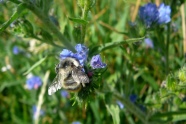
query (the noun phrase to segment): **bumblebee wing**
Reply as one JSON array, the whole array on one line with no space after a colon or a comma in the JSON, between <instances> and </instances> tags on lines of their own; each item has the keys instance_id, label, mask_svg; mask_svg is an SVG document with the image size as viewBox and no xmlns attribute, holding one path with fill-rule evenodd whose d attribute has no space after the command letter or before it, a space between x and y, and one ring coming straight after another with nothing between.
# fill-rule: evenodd
<instances>
[{"instance_id":1,"label":"bumblebee wing","mask_svg":"<svg viewBox=\"0 0 186 124\"><path fill-rule=\"evenodd\" d=\"M53 81L53 83L49 86L48 91L49 96L50 95L54 94L57 90L61 89L61 86L62 88L60 81L61 81L60 78L61 80L60 74L57 74L57 75Z\"/></svg>"},{"instance_id":2,"label":"bumblebee wing","mask_svg":"<svg viewBox=\"0 0 186 124\"><path fill-rule=\"evenodd\" d=\"M74 68L72 71L72 76L75 82L76 81L80 83L89 83L89 79L87 75L85 74L86 73L81 70L82 69L77 68Z\"/></svg>"}]
</instances>

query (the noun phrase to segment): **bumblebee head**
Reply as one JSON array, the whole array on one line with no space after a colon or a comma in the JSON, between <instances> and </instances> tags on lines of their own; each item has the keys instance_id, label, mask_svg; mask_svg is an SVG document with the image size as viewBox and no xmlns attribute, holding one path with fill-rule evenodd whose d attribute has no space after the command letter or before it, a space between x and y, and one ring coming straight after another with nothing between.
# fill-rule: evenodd
<instances>
[{"instance_id":1,"label":"bumblebee head","mask_svg":"<svg viewBox=\"0 0 186 124\"><path fill-rule=\"evenodd\" d=\"M76 67L80 66L80 63L74 58L68 57L65 59L60 61L59 65L58 63L58 68L66 69L67 68L76 66Z\"/></svg>"}]
</instances>

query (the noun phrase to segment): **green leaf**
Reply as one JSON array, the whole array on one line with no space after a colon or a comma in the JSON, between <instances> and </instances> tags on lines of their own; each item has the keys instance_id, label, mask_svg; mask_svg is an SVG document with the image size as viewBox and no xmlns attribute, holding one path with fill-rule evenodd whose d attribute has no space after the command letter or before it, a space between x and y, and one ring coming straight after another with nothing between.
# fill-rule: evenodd
<instances>
[{"instance_id":1,"label":"green leaf","mask_svg":"<svg viewBox=\"0 0 186 124\"><path fill-rule=\"evenodd\" d=\"M0 88L0 92L1 92L6 88L18 85L22 84L22 82L6 82L2 84L1 84Z\"/></svg>"},{"instance_id":2,"label":"green leaf","mask_svg":"<svg viewBox=\"0 0 186 124\"><path fill-rule=\"evenodd\" d=\"M165 121L174 122L185 120L186 114L186 110L179 110L181 111L172 112L162 113L158 113L151 117L151 120L162 121L167 122Z\"/></svg>"},{"instance_id":3,"label":"green leaf","mask_svg":"<svg viewBox=\"0 0 186 124\"><path fill-rule=\"evenodd\" d=\"M2 24L0 28L0 32L4 31L11 23L24 14L25 10L24 12L25 8L25 7L23 3L22 3L18 5L17 9L13 15L12 15L8 21Z\"/></svg>"},{"instance_id":4,"label":"green leaf","mask_svg":"<svg viewBox=\"0 0 186 124\"><path fill-rule=\"evenodd\" d=\"M111 115L113 119L114 124L120 124L120 119L119 112L119 108L116 104L115 106L113 105L108 106L110 105L106 105L107 110L108 110Z\"/></svg>"},{"instance_id":5,"label":"green leaf","mask_svg":"<svg viewBox=\"0 0 186 124\"><path fill-rule=\"evenodd\" d=\"M22 24L23 25L21 25L27 35L33 35L34 33L34 29L32 25L29 21L25 19L25 21L24 19Z\"/></svg>"},{"instance_id":6,"label":"green leaf","mask_svg":"<svg viewBox=\"0 0 186 124\"><path fill-rule=\"evenodd\" d=\"M47 57L45 57L43 58L36 63L27 71L22 75L27 75L29 73L35 68L41 64L41 63L45 61Z\"/></svg>"},{"instance_id":7,"label":"green leaf","mask_svg":"<svg viewBox=\"0 0 186 124\"><path fill-rule=\"evenodd\" d=\"M88 24L88 21L87 21L83 19L78 18L74 18L68 17L69 20L75 22L79 24L83 24L84 25Z\"/></svg>"},{"instance_id":8,"label":"green leaf","mask_svg":"<svg viewBox=\"0 0 186 124\"><path fill-rule=\"evenodd\" d=\"M158 90L159 85L158 87L158 85L152 76L148 73L143 73L145 74L141 75L144 80L146 81L151 85L154 90Z\"/></svg>"}]
</instances>

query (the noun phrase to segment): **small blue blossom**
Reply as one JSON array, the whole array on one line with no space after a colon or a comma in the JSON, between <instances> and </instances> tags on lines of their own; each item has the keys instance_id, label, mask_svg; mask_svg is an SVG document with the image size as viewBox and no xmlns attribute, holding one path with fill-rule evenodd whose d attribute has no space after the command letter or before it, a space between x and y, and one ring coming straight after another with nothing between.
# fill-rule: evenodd
<instances>
[{"instance_id":1,"label":"small blue blossom","mask_svg":"<svg viewBox=\"0 0 186 124\"><path fill-rule=\"evenodd\" d=\"M71 123L73 124L80 124L82 123L78 121L74 121L74 122Z\"/></svg>"},{"instance_id":2,"label":"small blue blossom","mask_svg":"<svg viewBox=\"0 0 186 124\"><path fill-rule=\"evenodd\" d=\"M94 56L93 56L91 60L90 65L93 69L101 68L105 68L106 66L106 64L102 62L100 55L96 55Z\"/></svg>"},{"instance_id":3,"label":"small blue blossom","mask_svg":"<svg viewBox=\"0 0 186 124\"><path fill-rule=\"evenodd\" d=\"M121 109L125 108L124 107L123 103L119 101L116 101L116 102L120 108Z\"/></svg>"},{"instance_id":4,"label":"small blue blossom","mask_svg":"<svg viewBox=\"0 0 186 124\"><path fill-rule=\"evenodd\" d=\"M61 96L65 98L69 97L69 93L65 90L62 90L61 92Z\"/></svg>"},{"instance_id":5,"label":"small blue blossom","mask_svg":"<svg viewBox=\"0 0 186 124\"><path fill-rule=\"evenodd\" d=\"M18 46L14 46L13 49L13 54L17 55L17 53L18 55L21 51Z\"/></svg>"},{"instance_id":6,"label":"small blue blossom","mask_svg":"<svg viewBox=\"0 0 186 124\"><path fill-rule=\"evenodd\" d=\"M35 121L36 117L36 111L37 107L35 105L33 106L32 107L33 118ZM44 111L42 110L40 110L40 112L39 116L43 116L44 115Z\"/></svg>"},{"instance_id":7,"label":"small blue blossom","mask_svg":"<svg viewBox=\"0 0 186 124\"><path fill-rule=\"evenodd\" d=\"M165 24L171 21L170 14L171 14L171 10L170 6L165 6L165 4L163 3L161 4L160 5L158 9L159 13L158 24Z\"/></svg>"},{"instance_id":8,"label":"small blue blossom","mask_svg":"<svg viewBox=\"0 0 186 124\"><path fill-rule=\"evenodd\" d=\"M60 58L63 59L65 59L67 57L73 57L74 55L75 54L71 51L67 49L63 49L63 50L60 54Z\"/></svg>"},{"instance_id":9,"label":"small blue blossom","mask_svg":"<svg viewBox=\"0 0 186 124\"><path fill-rule=\"evenodd\" d=\"M29 90L34 89L38 89L42 84L41 78L37 76L33 76L29 78L28 78L26 82L26 86Z\"/></svg>"},{"instance_id":10,"label":"small blue blossom","mask_svg":"<svg viewBox=\"0 0 186 124\"><path fill-rule=\"evenodd\" d=\"M78 53L82 53L82 52L87 54L88 52L88 48L85 46L81 44L77 44L75 47L75 49Z\"/></svg>"},{"instance_id":11,"label":"small blue blossom","mask_svg":"<svg viewBox=\"0 0 186 124\"><path fill-rule=\"evenodd\" d=\"M152 3L149 3L145 5L141 7L140 6L139 12L139 16L140 18L146 26L147 28L151 27L151 25L157 21L159 16L159 12L157 6L156 5Z\"/></svg>"},{"instance_id":12,"label":"small blue blossom","mask_svg":"<svg viewBox=\"0 0 186 124\"><path fill-rule=\"evenodd\" d=\"M137 99L137 95L133 94L131 95L130 96L130 101L133 103L135 103Z\"/></svg>"},{"instance_id":13,"label":"small blue blossom","mask_svg":"<svg viewBox=\"0 0 186 124\"><path fill-rule=\"evenodd\" d=\"M87 59L87 54L83 53L79 54L81 53L75 53L73 57L77 59L78 61L79 59L80 64L83 66Z\"/></svg>"},{"instance_id":14,"label":"small blue blossom","mask_svg":"<svg viewBox=\"0 0 186 124\"><path fill-rule=\"evenodd\" d=\"M74 54L74 57L79 60L80 64L83 66L86 61L87 61L88 49L87 47L81 44L77 44L75 47L75 48L77 52L77 53Z\"/></svg>"},{"instance_id":15,"label":"small blue blossom","mask_svg":"<svg viewBox=\"0 0 186 124\"><path fill-rule=\"evenodd\" d=\"M149 48L153 48L154 46L152 40L150 38L146 38L144 39L146 47Z\"/></svg>"}]
</instances>

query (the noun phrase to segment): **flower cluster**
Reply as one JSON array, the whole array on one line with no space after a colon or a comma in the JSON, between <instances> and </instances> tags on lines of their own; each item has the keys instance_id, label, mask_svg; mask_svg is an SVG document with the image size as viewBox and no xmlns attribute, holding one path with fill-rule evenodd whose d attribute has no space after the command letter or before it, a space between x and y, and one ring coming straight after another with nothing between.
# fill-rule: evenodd
<instances>
[{"instance_id":1,"label":"flower cluster","mask_svg":"<svg viewBox=\"0 0 186 124\"><path fill-rule=\"evenodd\" d=\"M26 87L30 90L33 89L37 89L42 85L42 81L40 77L36 76L31 76L31 77L27 79L26 83Z\"/></svg>"},{"instance_id":2,"label":"flower cluster","mask_svg":"<svg viewBox=\"0 0 186 124\"><path fill-rule=\"evenodd\" d=\"M140 18L147 27L147 28L151 27L152 24L165 24L171 21L171 20L170 16L171 12L170 6L165 6L165 4L163 3L158 7L155 5L157 4L149 3L145 5L141 7L140 6L139 12L139 16Z\"/></svg>"},{"instance_id":3,"label":"flower cluster","mask_svg":"<svg viewBox=\"0 0 186 124\"><path fill-rule=\"evenodd\" d=\"M80 64L83 66L87 60L88 48L85 46L81 44L77 44L75 47L75 50L78 52L74 53L71 51L67 49L63 49L63 50L60 54L60 58L63 59L64 59L67 57L77 58L75 59L79 60Z\"/></svg>"},{"instance_id":4,"label":"flower cluster","mask_svg":"<svg viewBox=\"0 0 186 124\"><path fill-rule=\"evenodd\" d=\"M74 53L71 51L67 49L63 49L61 53L60 54L60 59L64 59L68 57L71 57L76 59L80 62L81 66L85 66L83 65L87 62L88 52L88 48L85 46L81 44L77 44L75 47L76 53ZM91 69L105 68L106 66L106 64L102 62L100 55L96 55L94 56L93 56L91 60L90 65L93 68Z\"/></svg>"}]
</instances>

